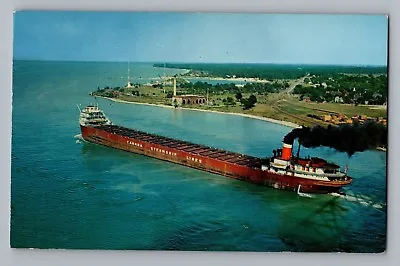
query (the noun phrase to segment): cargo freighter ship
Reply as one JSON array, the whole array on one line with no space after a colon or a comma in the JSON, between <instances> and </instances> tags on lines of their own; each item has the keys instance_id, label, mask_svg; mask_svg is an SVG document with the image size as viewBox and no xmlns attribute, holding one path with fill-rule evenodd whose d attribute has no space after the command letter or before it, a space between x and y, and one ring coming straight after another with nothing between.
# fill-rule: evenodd
<instances>
[{"instance_id":1,"label":"cargo freighter ship","mask_svg":"<svg viewBox=\"0 0 400 266\"><path fill-rule=\"evenodd\" d=\"M80 111L80 125L82 138L86 141L170 162L205 171L253 183L270 187L304 193L328 193L339 192L342 187L352 183L352 178L347 175L348 168L342 173L339 166L317 157L309 158L299 158L300 145L295 157L292 151L293 143L283 143L283 147L273 151L274 156L267 158L260 158L206 146L144 132L116 125L111 122L97 105L89 105Z\"/></svg>"}]
</instances>

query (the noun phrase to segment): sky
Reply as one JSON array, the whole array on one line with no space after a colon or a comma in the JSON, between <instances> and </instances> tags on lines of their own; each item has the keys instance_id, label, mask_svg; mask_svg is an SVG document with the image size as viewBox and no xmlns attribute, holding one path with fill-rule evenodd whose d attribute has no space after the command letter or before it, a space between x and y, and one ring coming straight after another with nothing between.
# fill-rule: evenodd
<instances>
[{"instance_id":1,"label":"sky","mask_svg":"<svg viewBox=\"0 0 400 266\"><path fill-rule=\"evenodd\" d=\"M14 15L14 59L92 61L180 62L209 63L256 63L301 64L366 65L387 65L388 27L387 17L383 15L326 15L292 14L188 13L136 12L27 11L17 11Z\"/></svg>"}]
</instances>

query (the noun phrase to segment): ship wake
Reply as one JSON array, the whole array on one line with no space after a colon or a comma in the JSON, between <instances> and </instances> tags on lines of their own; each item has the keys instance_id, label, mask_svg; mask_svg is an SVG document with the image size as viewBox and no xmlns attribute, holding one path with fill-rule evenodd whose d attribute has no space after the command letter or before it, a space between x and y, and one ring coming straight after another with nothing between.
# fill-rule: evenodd
<instances>
[{"instance_id":1,"label":"ship wake","mask_svg":"<svg viewBox=\"0 0 400 266\"><path fill-rule=\"evenodd\" d=\"M76 143L80 143L85 142L85 141L81 134L78 134L73 137L76 139Z\"/></svg>"},{"instance_id":2,"label":"ship wake","mask_svg":"<svg viewBox=\"0 0 400 266\"><path fill-rule=\"evenodd\" d=\"M369 206L379 210L381 210L386 207L386 204L384 203L379 203L375 202L370 198L364 195L354 195L335 193L330 193L332 196L344 199L350 202L354 202L360 204L364 206Z\"/></svg>"},{"instance_id":3,"label":"ship wake","mask_svg":"<svg viewBox=\"0 0 400 266\"><path fill-rule=\"evenodd\" d=\"M301 185L299 185L297 190L297 194L302 197L313 198L314 198L314 196L310 194L301 192Z\"/></svg>"}]
</instances>

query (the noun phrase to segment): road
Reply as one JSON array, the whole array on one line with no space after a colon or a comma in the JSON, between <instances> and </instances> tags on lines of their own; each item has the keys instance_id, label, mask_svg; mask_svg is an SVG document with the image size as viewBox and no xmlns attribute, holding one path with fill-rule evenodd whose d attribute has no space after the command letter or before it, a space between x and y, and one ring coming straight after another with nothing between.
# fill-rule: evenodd
<instances>
[{"instance_id":1,"label":"road","mask_svg":"<svg viewBox=\"0 0 400 266\"><path fill-rule=\"evenodd\" d=\"M302 108L305 108L294 103L299 100L294 100L292 93L292 92L297 85L302 84L303 84L305 79L310 76L308 74L303 77L302 77L295 81L286 89L277 94L272 100L271 98L270 106L276 111L289 117L294 118L297 123L300 124L306 123L306 125L310 125L314 126L319 125L323 122L321 121L316 121L313 119L308 117L304 117L300 115L293 114L285 110L285 107L281 106L281 102L283 101L290 105L294 106L298 106Z\"/></svg>"},{"instance_id":2,"label":"road","mask_svg":"<svg viewBox=\"0 0 400 266\"><path fill-rule=\"evenodd\" d=\"M283 95L284 93L288 94L292 94L291 93L297 85L304 83L305 78L309 77L309 74L307 74L307 75L297 80L291 85L286 89L282 91Z\"/></svg>"}]
</instances>

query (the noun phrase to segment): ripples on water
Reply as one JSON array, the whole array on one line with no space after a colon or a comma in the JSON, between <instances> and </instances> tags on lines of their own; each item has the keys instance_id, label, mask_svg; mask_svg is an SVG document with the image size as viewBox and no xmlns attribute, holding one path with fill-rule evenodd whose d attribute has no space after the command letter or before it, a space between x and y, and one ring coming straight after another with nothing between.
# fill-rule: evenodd
<instances>
[{"instance_id":1,"label":"ripples on water","mask_svg":"<svg viewBox=\"0 0 400 266\"><path fill-rule=\"evenodd\" d=\"M384 250L386 238L386 153L374 151L355 154L352 158L328 149L301 150L303 155L311 154L323 157L342 165L349 164L350 173L354 178L353 184L346 189L347 195L324 195L300 196L295 193L270 189L169 163L76 140L75 135L79 134L77 103L84 105L94 101L87 94L98 86L121 85L118 78L126 72L125 64L42 62L14 62L12 154L12 200L11 245L16 247L125 249L264 251L318 251L379 252ZM112 103L105 100L99 100L100 105L113 122L146 131L257 156L270 156L272 150L280 146L282 138L291 128L242 117L137 105ZM149 65L131 65L131 71L146 81L146 77L157 76L157 71Z\"/></svg>"}]
</instances>

